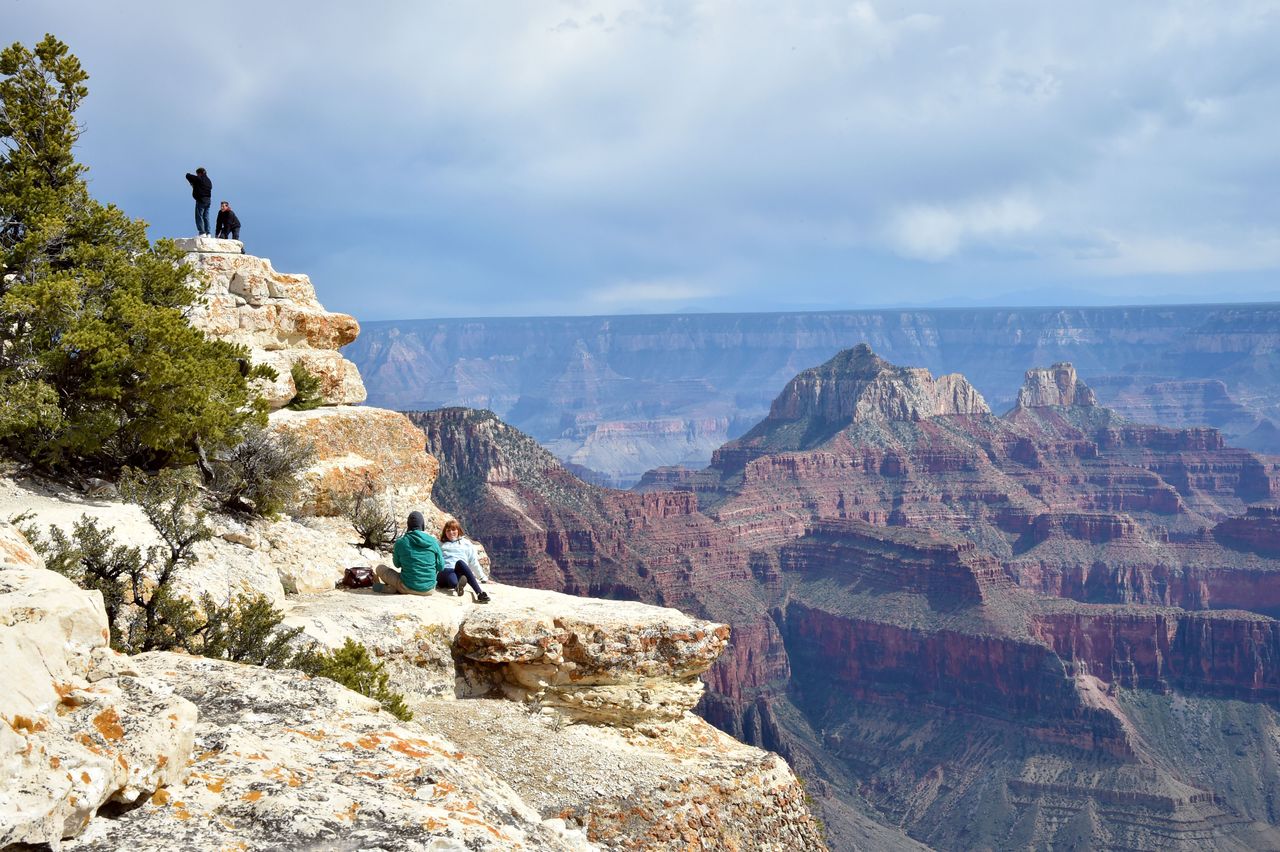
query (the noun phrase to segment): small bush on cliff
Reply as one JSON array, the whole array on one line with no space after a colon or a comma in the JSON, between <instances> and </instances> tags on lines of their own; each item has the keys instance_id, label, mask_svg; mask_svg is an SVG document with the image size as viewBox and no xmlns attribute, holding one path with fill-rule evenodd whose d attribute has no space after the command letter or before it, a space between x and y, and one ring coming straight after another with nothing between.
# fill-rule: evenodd
<instances>
[{"instance_id":1,"label":"small bush on cliff","mask_svg":"<svg viewBox=\"0 0 1280 852\"><path fill-rule=\"evenodd\" d=\"M373 482L366 476L363 487L339 499L337 505L339 514L351 523L354 530L360 538L359 546L388 553L393 547L399 528L393 510L376 496Z\"/></svg>"},{"instance_id":2,"label":"small bush on cliff","mask_svg":"<svg viewBox=\"0 0 1280 852\"><path fill-rule=\"evenodd\" d=\"M325 677L380 702L383 708L403 721L410 721L414 716L404 702L404 696L391 690L384 664L375 661L365 646L348 637L343 646L328 652L313 652L301 654L293 666L311 675Z\"/></svg>"},{"instance_id":3,"label":"small bush on cliff","mask_svg":"<svg viewBox=\"0 0 1280 852\"><path fill-rule=\"evenodd\" d=\"M126 465L150 470L192 464L208 451L231 445L249 422L265 422L265 407L254 395L240 363L248 350L204 337L185 317L198 298L179 250L170 241L148 242L145 223L90 197L81 166L72 154L81 131L74 114L87 95L87 75L64 43L48 35L31 50L17 42L0 52L0 447L38 469L63 476L92 470L112 478Z\"/></svg>"},{"instance_id":4,"label":"small bush on cliff","mask_svg":"<svg viewBox=\"0 0 1280 852\"><path fill-rule=\"evenodd\" d=\"M203 512L198 509L199 485L186 472L166 471L152 478L129 470L122 481L122 494L139 505L163 542L147 549L116 543L113 528L102 528L96 519L83 515L68 534L59 527L50 527L47 541L25 515L12 519L53 570L63 573L83 588L101 592L109 622L111 647L127 653L179 649L195 654L281 668L293 662L292 644L301 629L281 629L282 614L264 596L242 596L223 606L205 594L199 606L173 593L174 582L184 567L195 561L193 546L212 536Z\"/></svg>"},{"instance_id":5,"label":"small bush on cliff","mask_svg":"<svg viewBox=\"0 0 1280 852\"><path fill-rule=\"evenodd\" d=\"M320 390L321 386L320 378L312 374L299 362L295 362L291 368L291 377L295 386L295 395L286 406L290 409L302 411L315 409L324 403Z\"/></svg>"},{"instance_id":6,"label":"small bush on cliff","mask_svg":"<svg viewBox=\"0 0 1280 852\"><path fill-rule=\"evenodd\" d=\"M314 446L293 432L285 431L275 432L256 427L250 429L241 442L212 464L211 490L224 510L268 517L286 511L295 503L301 487L303 471L315 462Z\"/></svg>"}]
</instances>

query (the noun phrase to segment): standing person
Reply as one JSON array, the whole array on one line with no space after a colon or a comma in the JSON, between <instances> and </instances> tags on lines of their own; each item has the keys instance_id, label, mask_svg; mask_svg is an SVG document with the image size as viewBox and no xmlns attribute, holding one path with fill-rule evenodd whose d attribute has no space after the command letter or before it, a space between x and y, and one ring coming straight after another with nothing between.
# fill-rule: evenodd
<instances>
[{"instance_id":1,"label":"standing person","mask_svg":"<svg viewBox=\"0 0 1280 852\"><path fill-rule=\"evenodd\" d=\"M476 603L489 603L490 597L481 587L478 578L483 575L476 546L464 533L458 521L450 520L443 525L440 536L441 548L444 558L445 569L439 576L438 581L445 587L452 585L457 595L462 596L468 582L476 594Z\"/></svg>"},{"instance_id":2,"label":"standing person","mask_svg":"<svg viewBox=\"0 0 1280 852\"><path fill-rule=\"evenodd\" d=\"M393 564L400 572L382 563L374 571L381 582L402 594L427 595L435 590L438 576L443 568L443 557L438 540L424 531L424 518L421 512L413 511L408 517L406 534L396 540L393 550Z\"/></svg>"},{"instance_id":3,"label":"standing person","mask_svg":"<svg viewBox=\"0 0 1280 852\"><path fill-rule=\"evenodd\" d=\"M227 201L220 202L220 209L216 218L216 236L220 239L228 239L240 240L239 233L241 225L240 221Z\"/></svg>"},{"instance_id":4,"label":"standing person","mask_svg":"<svg viewBox=\"0 0 1280 852\"><path fill-rule=\"evenodd\" d=\"M208 212L211 204L212 186L211 180L207 175L205 168L198 167L195 174L188 173L184 175L192 187L192 195L195 201L195 219L197 230L199 236L210 236Z\"/></svg>"}]
</instances>

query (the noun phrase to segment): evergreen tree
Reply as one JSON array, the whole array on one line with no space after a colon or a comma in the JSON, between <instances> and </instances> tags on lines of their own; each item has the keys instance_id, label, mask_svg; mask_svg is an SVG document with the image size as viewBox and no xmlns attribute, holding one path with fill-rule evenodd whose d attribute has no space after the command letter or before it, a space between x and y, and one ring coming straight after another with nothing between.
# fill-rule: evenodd
<instances>
[{"instance_id":1,"label":"evergreen tree","mask_svg":"<svg viewBox=\"0 0 1280 852\"><path fill-rule=\"evenodd\" d=\"M81 133L74 114L87 95L87 75L65 44L48 34L32 51L18 42L0 52L0 441L10 453L55 474L87 467L112 476L127 464L150 470L202 460L204 452L234 444L248 423L265 423L265 405L253 395L240 362L248 360L244 348L207 339L187 322L186 314L199 298L181 253L171 241L148 242L146 224L92 198L72 150Z\"/></svg>"}]
</instances>

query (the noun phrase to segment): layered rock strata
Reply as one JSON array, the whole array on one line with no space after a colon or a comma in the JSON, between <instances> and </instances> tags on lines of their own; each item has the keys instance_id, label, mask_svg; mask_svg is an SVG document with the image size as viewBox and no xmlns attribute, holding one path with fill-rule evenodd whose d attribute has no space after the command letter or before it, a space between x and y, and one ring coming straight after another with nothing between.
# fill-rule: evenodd
<instances>
[{"instance_id":1,"label":"layered rock strata","mask_svg":"<svg viewBox=\"0 0 1280 852\"><path fill-rule=\"evenodd\" d=\"M431 486L436 471L435 461L424 453L424 438L402 415L381 409L356 406L367 397L358 369L338 351L358 337L360 326L353 317L324 310L307 275L278 273L268 259L242 254L238 242L197 238L178 241L202 291L202 302L191 312L190 321L208 335L248 347L252 363L269 365L278 375L273 382L260 381L260 390L272 409L271 428L299 435L316 448L317 460L305 475L307 486L299 509L303 514L325 516L336 515L343 498L362 492L385 502L400 519L413 510L425 511L434 529L447 516L431 503ZM298 392L290 373L295 363L320 380L319 394L324 405L310 411L292 411L285 408Z\"/></svg>"},{"instance_id":2,"label":"layered rock strata","mask_svg":"<svg viewBox=\"0 0 1280 852\"><path fill-rule=\"evenodd\" d=\"M580 483L491 415L449 409L415 416L443 464L438 489L489 544L502 574L547 587L653 600L732 624L731 645L705 676L709 689L699 711L724 729L784 754L805 776L839 845L850 845L884 819L939 848L1020 848L1065 845L1190 848L1265 848L1280 843L1280 831L1262 799L1205 767L1242 759L1225 738L1197 753L1166 734L1184 704L1208 719L1251 713L1250 743L1261 752L1249 778L1280 790L1280 751L1266 732L1279 730L1274 608L1280 600L1280 563L1271 553L1273 477L1267 460L1230 446L1211 428L1174 429L1130 423L1099 404L1069 363L1030 372L1019 405L997 418L962 394L937 394L938 382L886 364L860 349L797 376L754 430L720 448L705 471L661 471L646 479L647 502Z\"/></svg>"}]
</instances>

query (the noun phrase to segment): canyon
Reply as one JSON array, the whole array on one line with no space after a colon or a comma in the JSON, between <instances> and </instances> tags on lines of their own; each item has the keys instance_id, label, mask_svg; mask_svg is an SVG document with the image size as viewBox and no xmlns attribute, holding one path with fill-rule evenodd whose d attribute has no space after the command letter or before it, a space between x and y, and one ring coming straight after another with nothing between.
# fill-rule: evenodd
<instances>
[{"instance_id":1,"label":"canyon","mask_svg":"<svg viewBox=\"0 0 1280 852\"><path fill-rule=\"evenodd\" d=\"M364 323L360 337L344 351L359 367L372 404L396 410L424 410L453 406L487 409L541 442L572 469L599 483L628 488L652 467L677 464L702 468L721 444L742 434L767 413L773 394L795 374L863 341L894 363L963 374L998 414L1014 407L1025 370L1062 361L1072 361L1102 402L1133 421L1173 427L1208 426L1219 429L1233 446L1280 453L1280 304L1194 305L1089 308L919 309L803 313L395 320Z\"/></svg>"},{"instance_id":2,"label":"canyon","mask_svg":"<svg viewBox=\"0 0 1280 852\"><path fill-rule=\"evenodd\" d=\"M1028 369L1002 417L967 377L895 365L862 343L792 377L760 421L717 449L704 469L670 466L648 471L633 491L610 490L580 480L537 442L488 412L457 408L409 413L442 465L434 494L487 546L497 580L575 593L658 603L731 625L730 645L708 672L699 714L733 736L780 753L807 782L834 848L1094 848L1252 849L1280 847L1280 818L1271 801L1280 784L1280 543L1280 465L1274 457L1234 446L1214 427L1139 424L1100 403L1102 396L1063 361Z\"/></svg>"}]
</instances>

